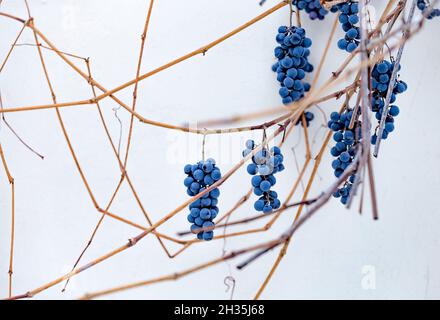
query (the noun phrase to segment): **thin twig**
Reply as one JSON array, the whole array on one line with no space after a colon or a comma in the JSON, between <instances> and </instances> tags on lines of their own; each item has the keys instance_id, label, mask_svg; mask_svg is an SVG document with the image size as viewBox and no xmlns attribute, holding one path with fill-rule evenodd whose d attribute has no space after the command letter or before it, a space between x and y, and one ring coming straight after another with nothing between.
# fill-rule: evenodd
<instances>
[{"instance_id":1,"label":"thin twig","mask_svg":"<svg viewBox=\"0 0 440 320\"><path fill-rule=\"evenodd\" d=\"M2 112L2 119L8 128L21 143L29 150L43 160L44 160L44 156L38 152L27 143L21 137L14 129L9 123L6 119L5 115ZM0 110L3 110L3 103L2 99L1 90L0 92Z\"/></svg>"},{"instance_id":2,"label":"thin twig","mask_svg":"<svg viewBox=\"0 0 440 320\"><path fill-rule=\"evenodd\" d=\"M110 97L125 109L131 113L142 122L147 124L185 132L189 132L203 134L203 130L194 130L190 128L163 123L144 118L138 114L127 105L114 96L115 93L169 68L193 57L202 54L206 54L207 51L230 38L287 5L287 2L281 0L281 2L240 26L232 31L202 47L157 68L117 87L111 90L107 90L93 79L93 84L104 93L94 98L80 101L65 103L55 103L51 107L59 107L74 106L92 104L105 98ZM26 24L50 47L67 63L86 80L88 76L74 64L64 55L32 24ZM25 23L22 19L18 18L6 13L0 12L0 16L4 16ZM44 109L48 106L39 106L36 108L24 108L21 110ZM206 134L221 133L221 130L211 130ZM13 108L10 111L4 110L4 112L9 112L12 110L19 111Z\"/></svg>"},{"instance_id":3,"label":"thin twig","mask_svg":"<svg viewBox=\"0 0 440 320\"><path fill-rule=\"evenodd\" d=\"M50 51L54 51L53 49L40 43L36 44L30 43L19 43L15 44L15 47L25 46L29 46L34 47L38 46L42 48ZM62 54L85 61L87 60L87 58L77 55L63 51L60 51Z\"/></svg>"},{"instance_id":4,"label":"thin twig","mask_svg":"<svg viewBox=\"0 0 440 320\"><path fill-rule=\"evenodd\" d=\"M333 193L338 189L339 185L349 177L357 168L359 160L359 152L358 154L350 165L344 172L317 200L314 204L310 207L308 212L300 218L295 221L290 228L279 237L277 241L273 241L272 245L265 248L261 250L241 264L237 265L237 269L242 269L247 266L252 262L266 253L275 248L281 244L285 244L289 242L295 232L308 220L331 198Z\"/></svg>"},{"instance_id":5,"label":"thin twig","mask_svg":"<svg viewBox=\"0 0 440 320\"><path fill-rule=\"evenodd\" d=\"M7 177L11 188L11 223L10 246L9 258L8 281L8 297L12 297L13 270L14 260L14 255L15 233L15 183L14 179L11 174L7 164L1 143L0 144L0 157Z\"/></svg>"}]
</instances>

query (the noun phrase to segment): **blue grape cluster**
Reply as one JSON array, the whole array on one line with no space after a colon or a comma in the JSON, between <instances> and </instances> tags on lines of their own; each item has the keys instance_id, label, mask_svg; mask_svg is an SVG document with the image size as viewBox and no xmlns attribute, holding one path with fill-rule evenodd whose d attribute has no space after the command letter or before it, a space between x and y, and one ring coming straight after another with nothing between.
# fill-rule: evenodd
<instances>
[{"instance_id":1,"label":"blue grape cluster","mask_svg":"<svg viewBox=\"0 0 440 320\"><path fill-rule=\"evenodd\" d=\"M339 20L341 24L342 28L345 33L345 37L339 40L337 44L340 49L346 51L350 53L354 51L358 47L360 38L360 29L357 25L359 22L359 14L358 3L354 1L348 1L343 3L338 4L332 7L331 11L334 12L340 11Z\"/></svg>"},{"instance_id":2,"label":"blue grape cluster","mask_svg":"<svg viewBox=\"0 0 440 320\"><path fill-rule=\"evenodd\" d=\"M417 7L421 10L423 14L425 14L425 10L427 10L429 6L429 2L425 0L418 0L417 3ZM433 9L427 17L427 19L432 19L435 17L436 17L440 16L440 9L436 8L434 9Z\"/></svg>"},{"instance_id":3,"label":"blue grape cluster","mask_svg":"<svg viewBox=\"0 0 440 320\"><path fill-rule=\"evenodd\" d=\"M361 138L360 121L356 120L352 129L349 129L349 125L354 113L353 110L346 110L344 113L340 114L336 112L331 113L329 122L328 123L328 127L334 132L333 139L336 143L331 149L330 154L337 159L332 161L332 166L335 175L338 179L342 175L345 170L352 162L356 153L357 145ZM333 195L336 198L340 198L341 203L345 205L348 201L349 196L355 179L355 174L352 174L344 183L342 187L337 190Z\"/></svg>"},{"instance_id":4,"label":"blue grape cluster","mask_svg":"<svg viewBox=\"0 0 440 320\"><path fill-rule=\"evenodd\" d=\"M306 33L303 28L292 26L293 27L280 26L275 40L280 44L274 50L275 57L279 60L272 66L272 70L277 73L277 79L281 85L279 93L282 98L282 102L286 105L299 100L304 97L305 93L309 91L311 87L309 83L304 81L306 74L313 71L313 66L307 61L310 54L310 48L312 44L312 40L306 37ZM307 124L315 117L309 112L306 116L308 120ZM297 124L302 122L298 120Z\"/></svg>"},{"instance_id":5,"label":"blue grape cluster","mask_svg":"<svg viewBox=\"0 0 440 320\"><path fill-rule=\"evenodd\" d=\"M190 212L187 218L191 224L191 232L197 235L198 240L205 240L210 241L213 237L213 230L215 225L213 221L218 214L219 210L217 206L218 200L220 193L219 189L215 188L189 205ZM221 173L219 169L216 165L215 160L211 158L205 161L200 161L195 165L187 164L184 168L184 173L188 175L184 180L184 184L187 188L187 194L190 196L194 196L203 191L221 178ZM204 230L200 231L201 227Z\"/></svg>"},{"instance_id":6,"label":"blue grape cluster","mask_svg":"<svg viewBox=\"0 0 440 320\"><path fill-rule=\"evenodd\" d=\"M308 13L311 20L320 19L318 20L323 20L328 13L326 9L321 6L320 0L293 0L293 4L300 10L305 10L307 14Z\"/></svg>"},{"instance_id":7,"label":"blue grape cluster","mask_svg":"<svg viewBox=\"0 0 440 320\"><path fill-rule=\"evenodd\" d=\"M375 114L376 119L380 122L383 113L383 109L385 105L385 101L392 74L395 64L385 60L375 65L372 71L372 110ZM395 105L391 105L388 110L384 130L383 129L382 139L387 139L388 135L395 129L394 122L394 118L400 113L399 107ZM407 84L403 81L397 80L394 86L390 101L391 104L396 101L396 95L405 92L407 89ZM374 133L371 139L372 145L376 144L377 138L377 133ZM400 70L400 64L397 69Z\"/></svg>"},{"instance_id":8,"label":"blue grape cluster","mask_svg":"<svg viewBox=\"0 0 440 320\"><path fill-rule=\"evenodd\" d=\"M251 182L254 189L253 190L255 195L261 197L254 203L254 207L257 211L261 211L264 213L269 213L281 207L281 203L276 192L271 189L276 183L275 173L283 171L284 169L283 161L284 159L279 147L274 146L269 150L264 147L252 157L252 162L247 167L247 172L254 177L252 177ZM251 153L256 146L254 140L248 140L246 143L246 148L243 152L244 157Z\"/></svg>"},{"instance_id":9,"label":"blue grape cluster","mask_svg":"<svg viewBox=\"0 0 440 320\"><path fill-rule=\"evenodd\" d=\"M312 44L312 40L306 37L305 29L293 26L291 27L283 26L279 27L276 39L279 45L274 50L275 57L279 60L272 66L272 70L277 73L277 79L281 85L279 93L282 98L282 102L287 105L304 97L305 93L310 90L310 84L304 81L306 74L313 71L313 66L307 61L310 54L310 48Z\"/></svg>"}]
</instances>

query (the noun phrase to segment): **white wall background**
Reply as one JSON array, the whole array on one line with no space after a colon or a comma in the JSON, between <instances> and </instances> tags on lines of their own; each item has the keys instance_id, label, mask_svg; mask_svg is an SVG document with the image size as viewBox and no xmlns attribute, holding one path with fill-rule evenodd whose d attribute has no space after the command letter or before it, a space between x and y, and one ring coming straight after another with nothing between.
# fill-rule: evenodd
<instances>
[{"instance_id":1,"label":"white wall background","mask_svg":"<svg viewBox=\"0 0 440 320\"><path fill-rule=\"evenodd\" d=\"M408 44L403 57L401 77L409 83L409 91L397 98L402 111L397 120L397 130L382 146L380 159L374 161L379 199L380 221L372 221L368 203L362 216L354 209L349 213L334 199L298 233L262 298L269 299L333 298L378 299L414 298L419 299L440 298L439 215L440 152L438 94L440 75L440 45L436 39L440 29L439 21L429 21L425 30ZM69 153L53 110L7 114L7 118L25 140L46 156L44 161L34 156L2 125L1 142L16 183L16 238L14 293L22 293L60 276L68 270L85 244L99 217L88 196ZM139 86L138 111L148 118L176 124L255 111L279 105L276 80L270 69L276 28L288 20L288 9L284 8L208 52L205 57L198 56L144 81ZM91 58L94 78L109 89L134 78L141 35L149 1L115 1L31 0L30 4L37 27L62 50ZM257 15L278 1L271 0L261 9L256 0L226 1L182 1L158 0L154 6L142 70L145 72L208 43ZM187 199L183 185L183 163L200 160L200 150L192 149L183 154L177 152L182 145L199 146L202 138L140 124L136 121L128 170L148 212L156 220ZM168 260L154 237L148 237L133 248L73 278L68 291L62 294L60 285L41 293L37 298L75 298L87 292L174 272L221 255L223 240L195 246L174 260ZM104 207L117 183L120 173L93 105L63 109L62 113L76 152L98 201ZM51 102L35 48L17 47L0 78L0 86L5 107L45 104ZM152 299L201 299L228 298L223 280L229 273L227 263L187 277L175 283L164 283L114 295L109 298ZM59 101L86 99L91 96L90 87L54 54L45 51L48 67ZM10 191L4 171L0 169L0 294L6 296L7 282L10 211ZM233 260L230 268L237 282L235 298L252 299L278 253L273 251L242 272L235 271ZM107 218L94 243L82 261L87 262L122 244L139 231ZM224 173L239 159L243 141L253 135L244 133L222 138L211 136L207 138L207 155L217 158ZM303 162L304 147L299 142L303 135L296 131L289 139L284 150L288 170L278 175L277 191L285 197L297 174L291 147L296 146L298 161ZM250 178L243 169L222 187L221 210L228 210L250 186ZM328 17L324 22L313 22L303 17L305 27L313 40L312 61L316 66L333 19ZM270 232L227 240L226 249L237 248L275 237L289 225L295 210L283 216ZM140 223L145 221L125 185L111 211ZM0 18L0 58L4 57L21 25L4 18ZM331 158L327 153L311 194L316 195L332 181ZM344 60L346 54L336 49L335 39L321 82ZM3 0L0 10L26 18L22 0ZM171 234L187 228L186 211L159 230ZM106 99L102 104L114 138L118 137L118 124L112 113L115 103ZM369 266L375 267L376 289L367 291L362 287L363 271ZM320 127L322 116L316 112L318 119L311 126L312 135L316 135L315 154L324 132ZM251 201L236 212L236 218L254 215ZM128 129L128 114L122 110L118 112L124 123L124 142ZM117 94L124 101L131 103L131 88ZM333 102L321 105L328 113L340 106ZM27 29L20 42L32 43L32 34Z\"/></svg>"}]
</instances>

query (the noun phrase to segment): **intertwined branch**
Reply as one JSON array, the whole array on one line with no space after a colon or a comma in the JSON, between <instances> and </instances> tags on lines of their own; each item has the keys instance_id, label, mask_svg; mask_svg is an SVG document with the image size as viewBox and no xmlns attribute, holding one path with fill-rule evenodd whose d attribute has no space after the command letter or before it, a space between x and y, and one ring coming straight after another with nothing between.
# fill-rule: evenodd
<instances>
[{"instance_id":1,"label":"intertwined branch","mask_svg":"<svg viewBox=\"0 0 440 320\"><path fill-rule=\"evenodd\" d=\"M384 58L383 46L387 45L392 50L398 48L398 61L406 42L423 27L423 19L413 22L415 0L408 18L396 27L396 23L407 6L407 1L389 1L374 30L367 31L365 17L361 14L361 46L348 56L322 85L318 83L338 26L338 16L336 16L314 77L311 90L303 99L290 105L273 107L248 114L204 121L198 124L202 129L189 125L177 125L148 119L136 110L140 82L189 59L202 55L275 12L290 4L290 19L294 18L290 1L282 1L223 36L201 47L152 70L142 74L141 70L151 17L154 13L154 0L150 0L141 37L136 73L133 79L114 88L107 89L93 77L91 59L59 50L36 25L26 0L23 0L29 16L25 19L0 11L0 17L23 24L1 64L0 74L6 66L15 48L19 46L30 46L35 48L41 64L52 102L44 105L2 107L0 111L3 116L8 113L18 113L50 109L54 109L71 156L90 199L100 216L83 250L76 259L70 272L25 293L12 296L12 285L14 242L14 180L9 171L1 143L0 152L2 163L11 186L12 212L10 251L9 286L8 299L30 298L64 281L66 290L69 279L133 247L149 235L156 237L169 259L185 252L191 245L200 245L205 242L197 240L185 240L186 231L174 235L161 233L156 230L175 217L190 204L216 188L227 183L230 177L268 143L282 135L283 139L277 145L282 146L293 131L304 130L305 159L280 209L268 215L258 215L230 221L230 219L251 196L252 188L243 194L235 205L217 219L215 228L224 230L223 234L217 235L214 240L243 236L256 233L268 232L282 214L295 209L291 225L281 234L268 241L244 248L235 249L217 258L179 272L87 294L83 298L90 299L133 288L165 281L172 281L231 259L248 255L237 267L242 269L271 250L280 249L277 257L255 296L259 298L268 284L287 251L297 230L327 203L333 193L351 174L356 173L355 192L362 184L361 207L367 178L372 201L373 217L377 219L378 214L369 139L364 139L358 153L352 163L337 180L332 182L319 196L311 197L310 192L331 137L331 131L327 132L316 155L312 154L310 137L303 111L326 101L341 101L339 111L347 109L352 99L356 95L355 110L361 109L363 137L370 137L370 108L369 83L371 67ZM143 124L200 135L221 134L271 129L272 133L247 156L234 165L221 179L205 190L166 213L157 221L152 220L141 199L127 169L135 124L134 118ZM121 176L110 198L104 206L97 201L79 160L62 116L62 109L86 106L95 108L119 168ZM51 74L45 59L45 53L56 55L87 82L91 90L91 98L84 100L59 102L52 83ZM122 245L86 263L82 263L83 255L92 244L103 220L107 217L142 231ZM120 143L114 143L100 104L106 98L111 99L130 115L129 128L124 156L120 149ZM127 183L131 193L145 220L145 225L141 225L110 211L123 183ZM311 165L312 168L299 202L291 202ZM119 92L132 87L132 100L129 105L116 96ZM34 43L27 44L18 42L26 29L33 33ZM264 117L270 119L250 126L237 126L242 122ZM262 219L270 220L261 227L244 227ZM172 254L166 245L166 241L179 245L179 249ZM243 230L228 233L227 229L233 226L244 226ZM360 0L360 9L364 8L369 1ZM300 25L300 12L296 11L296 23ZM303 130L294 125L302 120ZM223 128L210 128L213 126L226 126ZM327 7L331 1L323 1ZM82 70L78 62L87 70Z\"/></svg>"}]
</instances>

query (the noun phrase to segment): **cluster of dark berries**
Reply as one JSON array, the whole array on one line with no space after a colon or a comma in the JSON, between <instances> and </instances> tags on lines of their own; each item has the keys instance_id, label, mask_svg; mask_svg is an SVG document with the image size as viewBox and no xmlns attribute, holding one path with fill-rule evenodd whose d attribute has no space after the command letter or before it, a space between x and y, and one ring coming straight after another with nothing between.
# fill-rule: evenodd
<instances>
[{"instance_id":1,"label":"cluster of dark berries","mask_svg":"<svg viewBox=\"0 0 440 320\"><path fill-rule=\"evenodd\" d=\"M277 73L277 79L281 85L279 93L282 98L282 102L286 105L299 100L304 97L305 93L309 91L311 87L309 83L304 81L306 74L313 71L313 66L307 61L310 54L310 48L312 44L312 40L306 37L306 33L303 28L292 26L293 27L280 26L276 38L279 45L274 50L275 57L279 60L272 66L272 70ZM308 117L309 121L313 120L313 115Z\"/></svg>"},{"instance_id":2,"label":"cluster of dark berries","mask_svg":"<svg viewBox=\"0 0 440 320\"><path fill-rule=\"evenodd\" d=\"M417 2L417 6L422 12L422 14L425 14L425 12L429 7L430 6L429 1L423 0L418 0ZM436 17L440 16L440 9L436 8L433 8L427 17L427 19L432 19L435 17Z\"/></svg>"},{"instance_id":3,"label":"cluster of dark berries","mask_svg":"<svg viewBox=\"0 0 440 320\"><path fill-rule=\"evenodd\" d=\"M391 80L392 74L395 64L385 60L375 64L372 73L372 110L375 114L376 119L380 122L384 109L386 96L388 91L389 84ZM384 129L382 135L382 139L387 139L388 135L395 129L394 124L394 117L399 114L399 107L395 105L391 105L388 110ZM395 83L393 90L391 94L390 103L393 104L396 100L396 95L405 92L407 89L407 85L404 81L398 80ZM377 133L374 133L371 139L371 144L376 144L377 138ZM398 67L398 72L400 69L400 64Z\"/></svg>"},{"instance_id":4,"label":"cluster of dark berries","mask_svg":"<svg viewBox=\"0 0 440 320\"><path fill-rule=\"evenodd\" d=\"M272 66L272 70L277 73L277 79L281 85L279 93L282 98L282 103L287 104L296 101L304 97L305 92L310 91L310 84L304 81L306 73L313 71L313 66L307 61L310 54L310 48L312 44L311 39L306 37L304 28L294 27L280 26L275 40L280 44L274 50L275 57L279 60Z\"/></svg>"},{"instance_id":5,"label":"cluster of dark berries","mask_svg":"<svg viewBox=\"0 0 440 320\"><path fill-rule=\"evenodd\" d=\"M252 163L247 166L247 172L253 176L251 182L254 189L254 194L260 197L254 204L254 208L258 211L262 211L264 213L269 213L281 207L281 203L276 192L270 189L276 184L276 179L274 175L276 173L284 170L283 159L280 148L274 146L269 150L264 147L252 157ZM251 153L255 146L255 142L249 139L246 143L246 148L243 152L244 157Z\"/></svg>"},{"instance_id":6,"label":"cluster of dark berries","mask_svg":"<svg viewBox=\"0 0 440 320\"><path fill-rule=\"evenodd\" d=\"M344 113L340 114L336 112L331 113L329 122L328 123L328 127L334 132L333 139L336 143L331 149L330 154L336 158L332 163L332 167L334 171L335 176L339 178L345 170L352 162L356 153L357 145L361 139L361 134L360 121L356 120L355 121L352 129L350 129L350 123L354 113L353 110L346 110ZM355 174L352 174L344 183L333 195L336 198L340 198L341 203L345 205L348 201L349 197L355 178Z\"/></svg>"},{"instance_id":7,"label":"cluster of dark berries","mask_svg":"<svg viewBox=\"0 0 440 320\"><path fill-rule=\"evenodd\" d=\"M328 13L326 9L321 6L320 0L293 0L293 5L294 5L300 10L305 10L307 14L308 13L311 20L320 19L318 20L323 20Z\"/></svg>"},{"instance_id":8,"label":"cluster of dark berries","mask_svg":"<svg viewBox=\"0 0 440 320\"><path fill-rule=\"evenodd\" d=\"M192 223L191 230L194 234L197 234L197 238L201 240L210 240L213 238L214 220L218 214L219 210L217 206L218 200L220 193L219 189L215 188L189 205L190 213L187 218L190 223ZM218 167L216 167L215 159L209 159L205 161L200 161L196 164L193 165L189 164L185 165L184 172L188 175L184 180L184 184L187 188L187 192L189 196L195 196L213 184L221 178L221 173Z\"/></svg>"},{"instance_id":9,"label":"cluster of dark berries","mask_svg":"<svg viewBox=\"0 0 440 320\"><path fill-rule=\"evenodd\" d=\"M340 49L346 51L350 53L354 51L358 47L360 38L360 29L357 25L359 22L359 14L358 3L354 1L343 2L332 7L331 11L334 12L340 11L339 20L341 24L342 28L345 33L345 37L339 40L337 44Z\"/></svg>"}]
</instances>

